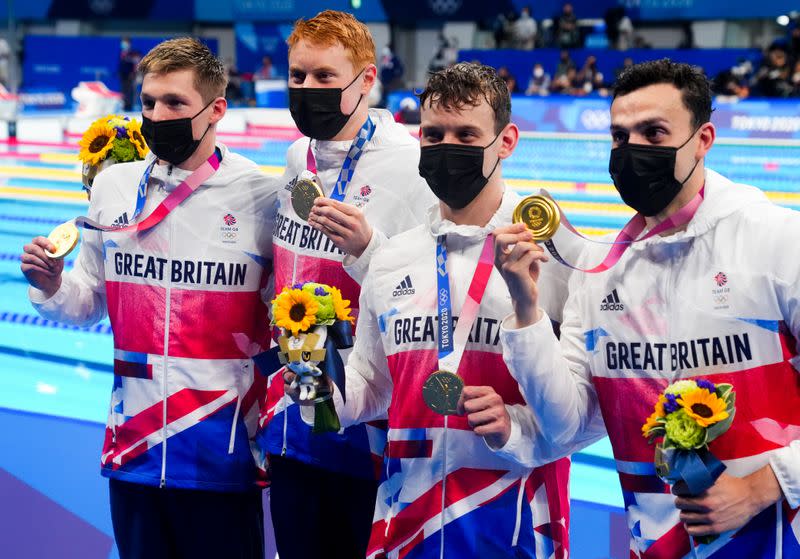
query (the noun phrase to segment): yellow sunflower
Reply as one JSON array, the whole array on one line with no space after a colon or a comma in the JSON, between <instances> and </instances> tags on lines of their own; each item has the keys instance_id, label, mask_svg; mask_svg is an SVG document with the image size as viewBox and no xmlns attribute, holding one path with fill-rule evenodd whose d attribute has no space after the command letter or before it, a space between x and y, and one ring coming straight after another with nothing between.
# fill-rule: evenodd
<instances>
[{"instance_id":1,"label":"yellow sunflower","mask_svg":"<svg viewBox=\"0 0 800 559\"><path fill-rule=\"evenodd\" d=\"M127 131L128 137L132 144L135 146L138 156L143 159L148 153L148 148L146 142L141 133L141 123L137 120L133 119L127 122Z\"/></svg>"},{"instance_id":2,"label":"yellow sunflower","mask_svg":"<svg viewBox=\"0 0 800 559\"><path fill-rule=\"evenodd\" d=\"M728 418L729 414L726 410L726 403L715 394L710 392L703 387L683 393L677 401L684 409L689 417L695 420L698 425L705 428Z\"/></svg>"},{"instance_id":3,"label":"yellow sunflower","mask_svg":"<svg viewBox=\"0 0 800 559\"><path fill-rule=\"evenodd\" d=\"M97 165L106 158L108 152L112 149L114 141L116 137L116 130L104 118L94 122L84 134L79 143L80 148L79 159L83 162L92 165Z\"/></svg>"},{"instance_id":4,"label":"yellow sunflower","mask_svg":"<svg viewBox=\"0 0 800 559\"><path fill-rule=\"evenodd\" d=\"M650 431L659 425L657 420L661 418L656 411L647 418L646 423L642 427L642 433L645 438L649 438Z\"/></svg>"},{"instance_id":5,"label":"yellow sunflower","mask_svg":"<svg viewBox=\"0 0 800 559\"><path fill-rule=\"evenodd\" d=\"M299 289L285 289L282 293L275 298L273 305L274 321L277 326L292 332L292 336L297 336L299 332L307 330L316 323L316 315L319 305L312 295Z\"/></svg>"},{"instance_id":6,"label":"yellow sunflower","mask_svg":"<svg viewBox=\"0 0 800 559\"><path fill-rule=\"evenodd\" d=\"M338 320L346 320L352 323L356 320L350 314L350 301L342 298L341 291L335 287L330 287L335 314Z\"/></svg>"},{"instance_id":7,"label":"yellow sunflower","mask_svg":"<svg viewBox=\"0 0 800 559\"><path fill-rule=\"evenodd\" d=\"M666 416L664 408L664 404L668 401L667 400L664 394L661 394L655 406L655 412L656 416L662 418Z\"/></svg>"}]
</instances>

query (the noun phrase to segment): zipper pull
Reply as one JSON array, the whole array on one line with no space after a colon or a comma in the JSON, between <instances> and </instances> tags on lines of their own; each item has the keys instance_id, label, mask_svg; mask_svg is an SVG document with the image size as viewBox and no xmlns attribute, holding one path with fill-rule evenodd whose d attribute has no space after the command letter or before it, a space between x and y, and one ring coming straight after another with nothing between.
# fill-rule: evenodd
<instances>
[{"instance_id":1,"label":"zipper pull","mask_svg":"<svg viewBox=\"0 0 800 559\"><path fill-rule=\"evenodd\" d=\"M171 164L169 164L168 169L168 176L171 176L173 169L173 165Z\"/></svg>"}]
</instances>

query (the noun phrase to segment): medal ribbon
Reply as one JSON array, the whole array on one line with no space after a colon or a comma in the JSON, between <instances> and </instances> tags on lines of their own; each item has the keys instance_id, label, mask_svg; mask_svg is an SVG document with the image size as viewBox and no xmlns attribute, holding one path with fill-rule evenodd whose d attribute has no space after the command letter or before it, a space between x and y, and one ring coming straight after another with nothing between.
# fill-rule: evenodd
<instances>
[{"instance_id":1,"label":"medal ribbon","mask_svg":"<svg viewBox=\"0 0 800 559\"><path fill-rule=\"evenodd\" d=\"M145 218L140 222L124 226L109 226L103 225L87 217L82 216L75 219L75 225L86 229L103 231L107 232L144 231L153 227L159 223L176 207L180 204L216 172L220 164L220 154L216 151L199 167L185 179ZM137 194L137 206L134 218L138 216L143 206L148 182L153 167L152 163L145 172L140 182Z\"/></svg>"},{"instance_id":2,"label":"medal ribbon","mask_svg":"<svg viewBox=\"0 0 800 559\"><path fill-rule=\"evenodd\" d=\"M358 161L363 153L366 145L371 139L374 134L376 127L369 115L351 144L339 173L336 184L329 197L340 202L344 200L347 188L354 174ZM317 174L316 162L311 147L311 140L309 140L309 145L307 151L307 170L315 175Z\"/></svg>"},{"instance_id":3,"label":"medal ribbon","mask_svg":"<svg viewBox=\"0 0 800 559\"><path fill-rule=\"evenodd\" d=\"M446 235L440 235L437 240L436 264L437 272L437 300L439 320L438 355L440 369L457 373L468 339L471 328L474 323L493 268L493 237L490 233L484 242L480 256L464 302L462 306L456 328L451 327L453 323L449 277L446 265L447 260Z\"/></svg>"},{"instance_id":4,"label":"medal ribbon","mask_svg":"<svg viewBox=\"0 0 800 559\"><path fill-rule=\"evenodd\" d=\"M553 242L553 237L543 243L556 260L562 264L572 269L587 273L597 273L606 271L615 265L632 243L643 241L670 229L684 226L691 221L704 198L704 187L684 207L664 221L657 225L641 238L639 236L646 227L646 221L644 216L638 213L629 221L619 233L614 241L610 243L589 238L579 232L573 227L560 207L556 204L559 210L561 221L568 230L584 239L595 243L612 244L611 248L601 263L590 269L579 268L569 263L560 255Z\"/></svg>"}]
</instances>

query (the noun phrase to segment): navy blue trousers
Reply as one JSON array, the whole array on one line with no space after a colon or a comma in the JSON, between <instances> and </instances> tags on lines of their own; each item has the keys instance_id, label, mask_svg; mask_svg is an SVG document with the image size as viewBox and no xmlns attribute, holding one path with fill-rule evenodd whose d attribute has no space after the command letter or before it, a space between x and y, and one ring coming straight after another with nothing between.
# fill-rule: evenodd
<instances>
[{"instance_id":1,"label":"navy blue trousers","mask_svg":"<svg viewBox=\"0 0 800 559\"><path fill-rule=\"evenodd\" d=\"M154 487L111 479L109 485L112 520L116 542L121 559L264 559L264 541L262 497L260 489L241 493L221 492Z\"/></svg>"}]
</instances>

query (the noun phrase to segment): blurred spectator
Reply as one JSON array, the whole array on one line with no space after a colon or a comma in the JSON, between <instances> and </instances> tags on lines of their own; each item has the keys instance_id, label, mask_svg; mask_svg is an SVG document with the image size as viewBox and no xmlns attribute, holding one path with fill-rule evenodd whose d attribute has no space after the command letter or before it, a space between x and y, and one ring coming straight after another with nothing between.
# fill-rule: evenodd
<instances>
[{"instance_id":1,"label":"blurred spectator","mask_svg":"<svg viewBox=\"0 0 800 559\"><path fill-rule=\"evenodd\" d=\"M633 42L633 47L639 49L649 49L653 48L651 44L647 42L643 35L635 35Z\"/></svg>"},{"instance_id":2,"label":"blurred spectator","mask_svg":"<svg viewBox=\"0 0 800 559\"><path fill-rule=\"evenodd\" d=\"M548 73L546 73L541 63L536 63L532 70L532 74L525 92L526 95L537 95L544 96L549 95L550 91L551 77Z\"/></svg>"},{"instance_id":3,"label":"blurred spectator","mask_svg":"<svg viewBox=\"0 0 800 559\"><path fill-rule=\"evenodd\" d=\"M609 87L605 82L604 75L600 72L596 72L593 79L592 86L592 91L602 97L607 97L610 93Z\"/></svg>"},{"instance_id":4,"label":"blurred spectator","mask_svg":"<svg viewBox=\"0 0 800 559\"><path fill-rule=\"evenodd\" d=\"M582 86L587 83L592 84L594 83L595 75L598 73L596 56L590 54L586 59L583 66L577 75L577 80Z\"/></svg>"},{"instance_id":5,"label":"blurred spectator","mask_svg":"<svg viewBox=\"0 0 800 559\"><path fill-rule=\"evenodd\" d=\"M795 62L794 71L792 75L790 80L792 87L792 97L800 97L800 60Z\"/></svg>"},{"instance_id":6,"label":"blurred spectator","mask_svg":"<svg viewBox=\"0 0 800 559\"><path fill-rule=\"evenodd\" d=\"M789 53L793 60L796 61L800 60L800 22L798 22L796 27L792 29L789 41Z\"/></svg>"},{"instance_id":7,"label":"blurred spectator","mask_svg":"<svg viewBox=\"0 0 800 559\"><path fill-rule=\"evenodd\" d=\"M677 47L679 49L691 49L695 48L694 31L693 32L692 22L688 21L684 21L682 24L682 38L680 42Z\"/></svg>"},{"instance_id":8,"label":"blurred spectator","mask_svg":"<svg viewBox=\"0 0 800 559\"><path fill-rule=\"evenodd\" d=\"M256 70L254 75L254 79L259 80L264 80L275 79L278 77L270 56L264 55L262 59L262 63L260 67Z\"/></svg>"},{"instance_id":9,"label":"blurred spectator","mask_svg":"<svg viewBox=\"0 0 800 559\"><path fill-rule=\"evenodd\" d=\"M137 66L142 57L139 52L132 49L131 42L129 37L122 37L120 45L120 59L118 67L118 72L123 102L123 111L132 111L136 92Z\"/></svg>"},{"instance_id":10,"label":"blurred spectator","mask_svg":"<svg viewBox=\"0 0 800 559\"><path fill-rule=\"evenodd\" d=\"M394 51L391 43L383 48L379 62L379 79L382 84L382 93L381 100L379 104L381 107L385 107L387 98L389 93L394 90L402 87L402 77L404 73L404 67L401 61Z\"/></svg>"},{"instance_id":11,"label":"blurred spectator","mask_svg":"<svg viewBox=\"0 0 800 559\"><path fill-rule=\"evenodd\" d=\"M420 124L420 109L417 100L412 97L404 97L401 101L399 110L394 115L395 121L404 124Z\"/></svg>"},{"instance_id":12,"label":"blurred spectator","mask_svg":"<svg viewBox=\"0 0 800 559\"><path fill-rule=\"evenodd\" d=\"M11 89L9 69L10 65L10 60L11 50L9 44L5 38L0 37L0 84L6 88Z\"/></svg>"},{"instance_id":13,"label":"blurred spectator","mask_svg":"<svg viewBox=\"0 0 800 559\"><path fill-rule=\"evenodd\" d=\"M441 70L455 63L458 57L458 43L455 37L448 39L441 31L438 38L438 46L433 58L429 65L429 71L433 72Z\"/></svg>"},{"instance_id":14,"label":"blurred spectator","mask_svg":"<svg viewBox=\"0 0 800 559\"><path fill-rule=\"evenodd\" d=\"M508 89L509 95L518 92L517 81L514 75L510 72L506 66L502 66L497 70L497 75L505 82Z\"/></svg>"},{"instance_id":15,"label":"blurred spectator","mask_svg":"<svg viewBox=\"0 0 800 559\"><path fill-rule=\"evenodd\" d=\"M712 91L717 95L717 99L722 102L734 102L748 97L750 93L749 83L752 72L752 65L749 60L741 60L737 65L727 70L720 72L714 79L712 83Z\"/></svg>"},{"instance_id":16,"label":"blurred spectator","mask_svg":"<svg viewBox=\"0 0 800 559\"><path fill-rule=\"evenodd\" d=\"M606 10L604 16L605 28L605 32L608 42L609 47L614 49L618 48L618 43L620 36L620 23L625 14L625 8L622 6L615 6Z\"/></svg>"},{"instance_id":17,"label":"blurred spectator","mask_svg":"<svg viewBox=\"0 0 800 559\"><path fill-rule=\"evenodd\" d=\"M556 22L557 28L556 34L557 40L557 45L562 48L575 48L580 46L580 34L577 23L577 19L574 13L572 4L566 3L563 7L561 13Z\"/></svg>"},{"instance_id":18,"label":"blurred spectator","mask_svg":"<svg viewBox=\"0 0 800 559\"><path fill-rule=\"evenodd\" d=\"M514 24L513 32L515 43L515 47L519 49L532 50L535 45L537 30L537 23L531 16L531 10L530 6L524 6L521 11L519 17Z\"/></svg>"},{"instance_id":19,"label":"blurred spectator","mask_svg":"<svg viewBox=\"0 0 800 559\"><path fill-rule=\"evenodd\" d=\"M230 58L226 58L223 65L228 77L228 83L225 94L226 99L233 104L241 103L244 99L243 97L241 84L242 78L232 59Z\"/></svg>"},{"instance_id":20,"label":"blurred spectator","mask_svg":"<svg viewBox=\"0 0 800 559\"><path fill-rule=\"evenodd\" d=\"M767 97L788 97L792 91L792 87L789 81L790 75L790 68L787 53L782 46L774 45L769 49L766 57L756 75L755 79L758 90L761 95Z\"/></svg>"},{"instance_id":21,"label":"blurred spectator","mask_svg":"<svg viewBox=\"0 0 800 559\"><path fill-rule=\"evenodd\" d=\"M501 12L497 14L492 23L492 30L495 43L495 48L506 48L509 46L511 39L511 31L513 23L513 12L510 16Z\"/></svg>"},{"instance_id":22,"label":"blurred spectator","mask_svg":"<svg viewBox=\"0 0 800 559\"><path fill-rule=\"evenodd\" d=\"M576 93L577 87L577 70L573 67L569 67L565 73L556 75L551 84L551 91L556 94L571 95Z\"/></svg>"},{"instance_id":23,"label":"blurred spectator","mask_svg":"<svg viewBox=\"0 0 800 559\"><path fill-rule=\"evenodd\" d=\"M634 65L633 59L630 57L626 57L623 61L623 65L615 70L615 79L618 79L623 72Z\"/></svg>"},{"instance_id":24,"label":"blurred spectator","mask_svg":"<svg viewBox=\"0 0 800 559\"><path fill-rule=\"evenodd\" d=\"M566 74L570 69L575 69L575 64L571 58L569 51L565 49L561 51L558 65L553 78L557 78L561 76Z\"/></svg>"}]
</instances>

